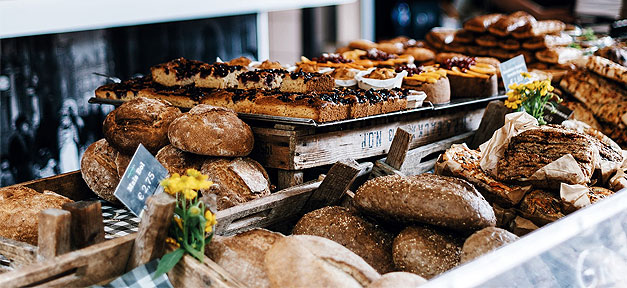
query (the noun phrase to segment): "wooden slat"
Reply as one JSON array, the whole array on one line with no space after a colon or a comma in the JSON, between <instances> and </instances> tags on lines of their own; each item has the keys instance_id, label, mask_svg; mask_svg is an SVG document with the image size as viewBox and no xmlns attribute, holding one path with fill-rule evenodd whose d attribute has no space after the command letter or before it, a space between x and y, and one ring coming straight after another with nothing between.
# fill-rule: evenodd
<instances>
[{"instance_id":1,"label":"wooden slat","mask_svg":"<svg viewBox=\"0 0 627 288\"><path fill-rule=\"evenodd\" d=\"M280 169L276 172L278 173L277 186L278 189L283 189L302 184L304 180L303 181L304 174L302 170L284 170Z\"/></svg>"},{"instance_id":2,"label":"wooden slat","mask_svg":"<svg viewBox=\"0 0 627 288\"><path fill-rule=\"evenodd\" d=\"M96 196L88 187L82 178L81 171L74 171L49 177L30 181L18 184L15 184L30 188L42 193L46 190L52 191L75 201L90 199Z\"/></svg>"},{"instance_id":3,"label":"wooden slat","mask_svg":"<svg viewBox=\"0 0 627 288\"><path fill-rule=\"evenodd\" d=\"M405 129L399 126L396 131L395 135L392 142L390 146L389 152L385 162L392 167L396 169L400 169L405 160L405 158L409 149L409 145L413 135Z\"/></svg>"},{"instance_id":4,"label":"wooden slat","mask_svg":"<svg viewBox=\"0 0 627 288\"><path fill-rule=\"evenodd\" d=\"M174 287L212 287L216 288L227 287L247 287L237 280L216 263L207 257L205 257L203 263L201 263L196 259L186 254L179 263L168 273L168 277Z\"/></svg>"},{"instance_id":5,"label":"wooden slat","mask_svg":"<svg viewBox=\"0 0 627 288\"><path fill-rule=\"evenodd\" d=\"M71 247L70 242L71 213L67 211L59 209L47 209L40 212L38 216L38 260L42 261L48 259L54 258L56 256L70 252Z\"/></svg>"},{"instance_id":6,"label":"wooden slat","mask_svg":"<svg viewBox=\"0 0 627 288\"><path fill-rule=\"evenodd\" d=\"M468 144L469 148L474 149L478 148L482 144L487 141L492 137L494 132L499 129L504 125L505 115L511 111L504 105L503 101L496 100L490 102L486 108L478 129L472 140Z\"/></svg>"},{"instance_id":7,"label":"wooden slat","mask_svg":"<svg viewBox=\"0 0 627 288\"><path fill-rule=\"evenodd\" d=\"M101 208L101 203L98 201L80 201L76 202L66 203L62 205L62 209L71 212L71 241L73 249L79 249L104 241L104 229L103 218Z\"/></svg>"},{"instance_id":8,"label":"wooden slat","mask_svg":"<svg viewBox=\"0 0 627 288\"><path fill-rule=\"evenodd\" d=\"M79 287L92 285L116 277L121 276L124 272L136 234L131 234L126 236L117 238L107 241L79 250L68 253L43 262L35 263L17 270L5 273L0 278L0 287L18 287L29 286L56 287Z\"/></svg>"},{"instance_id":9,"label":"wooden slat","mask_svg":"<svg viewBox=\"0 0 627 288\"><path fill-rule=\"evenodd\" d=\"M11 261L10 267L15 268L35 262L37 259L38 247L31 245L27 243L21 242L11 239L0 237L0 255L3 255Z\"/></svg>"},{"instance_id":10,"label":"wooden slat","mask_svg":"<svg viewBox=\"0 0 627 288\"><path fill-rule=\"evenodd\" d=\"M127 264L126 270L129 271L154 259L161 257L164 251L165 240L173 217L176 200L172 197L165 193L149 196L146 203L147 208L142 215L136 240L134 243L131 255Z\"/></svg>"},{"instance_id":11,"label":"wooden slat","mask_svg":"<svg viewBox=\"0 0 627 288\"><path fill-rule=\"evenodd\" d=\"M325 178L316 191L313 192L304 207L304 212L308 212L321 207L334 204L339 201L339 200L346 190L347 191L361 170L361 169L358 163L351 159L348 159L339 161L332 166Z\"/></svg>"}]
</instances>

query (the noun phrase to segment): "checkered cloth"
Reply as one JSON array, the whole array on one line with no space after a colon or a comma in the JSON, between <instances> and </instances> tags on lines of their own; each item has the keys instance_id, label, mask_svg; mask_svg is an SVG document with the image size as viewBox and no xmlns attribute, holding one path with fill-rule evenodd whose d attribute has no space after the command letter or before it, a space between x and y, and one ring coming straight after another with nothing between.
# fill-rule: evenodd
<instances>
[{"instance_id":1,"label":"checkered cloth","mask_svg":"<svg viewBox=\"0 0 627 288\"><path fill-rule=\"evenodd\" d=\"M125 208L112 207L110 203L101 200L101 204L103 217L105 235L105 239L111 239L131 234L137 232L140 219Z\"/></svg>"},{"instance_id":2,"label":"checkered cloth","mask_svg":"<svg viewBox=\"0 0 627 288\"><path fill-rule=\"evenodd\" d=\"M151 287L164 288L173 288L166 274L164 274L156 279L152 279L158 265L158 258L146 264L138 267L130 271L106 285L102 286L93 286L91 287L105 288L120 288L124 287L135 288L147 288Z\"/></svg>"}]
</instances>

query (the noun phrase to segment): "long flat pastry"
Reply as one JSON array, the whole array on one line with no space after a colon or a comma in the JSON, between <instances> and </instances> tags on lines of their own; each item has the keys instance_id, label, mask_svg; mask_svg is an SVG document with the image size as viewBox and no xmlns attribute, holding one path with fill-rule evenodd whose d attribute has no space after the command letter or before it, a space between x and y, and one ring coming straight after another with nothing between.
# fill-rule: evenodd
<instances>
[{"instance_id":1,"label":"long flat pastry","mask_svg":"<svg viewBox=\"0 0 627 288\"><path fill-rule=\"evenodd\" d=\"M464 23L463 28L469 31L480 33L486 32L491 25L495 23L499 20L505 16L502 14L488 14L474 17L470 19Z\"/></svg>"},{"instance_id":2,"label":"long flat pastry","mask_svg":"<svg viewBox=\"0 0 627 288\"><path fill-rule=\"evenodd\" d=\"M567 47L554 47L546 50L537 51L535 55L538 60L546 63L559 64L564 64L571 61L582 57L583 53L581 50L575 48Z\"/></svg>"},{"instance_id":3,"label":"long flat pastry","mask_svg":"<svg viewBox=\"0 0 627 288\"><path fill-rule=\"evenodd\" d=\"M586 63L586 68L606 78L614 80L627 86L627 67L623 66L612 61L608 59L598 56L591 56Z\"/></svg>"},{"instance_id":4,"label":"long flat pastry","mask_svg":"<svg viewBox=\"0 0 627 288\"><path fill-rule=\"evenodd\" d=\"M544 35L557 33L562 31L566 28L566 24L564 22L557 20L543 20L541 21L533 22L532 25L528 26L527 25L528 29L519 29L511 33L512 36L518 39L523 39L531 37L535 37Z\"/></svg>"},{"instance_id":5,"label":"long flat pastry","mask_svg":"<svg viewBox=\"0 0 627 288\"><path fill-rule=\"evenodd\" d=\"M522 11L518 11L511 14L507 16L501 18L487 29L492 34L502 37L508 36L511 33L517 30L525 30L530 28L536 21L534 17L527 13Z\"/></svg>"},{"instance_id":6,"label":"long flat pastry","mask_svg":"<svg viewBox=\"0 0 627 288\"><path fill-rule=\"evenodd\" d=\"M551 48L559 46L566 46L574 42L573 41L572 37L566 34L561 34L559 35L545 35L531 38L523 42L522 45L523 49L535 50Z\"/></svg>"}]
</instances>

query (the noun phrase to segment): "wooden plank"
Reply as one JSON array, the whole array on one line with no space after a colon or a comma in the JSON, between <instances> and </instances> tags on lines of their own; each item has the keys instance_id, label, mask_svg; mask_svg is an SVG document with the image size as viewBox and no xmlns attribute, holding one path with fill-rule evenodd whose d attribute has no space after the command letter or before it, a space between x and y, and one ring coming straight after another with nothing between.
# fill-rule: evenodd
<instances>
[{"instance_id":1,"label":"wooden plank","mask_svg":"<svg viewBox=\"0 0 627 288\"><path fill-rule=\"evenodd\" d=\"M74 171L49 177L30 181L18 184L17 185L25 186L42 193L46 190L52 191L75 201L85 200L96 197L96 196L88 187L82 178L81 171Z\"/></svg>"},{"instance_id":2,"label":"wooden plank","mask_svg":"<svg viewBox=\"0 0 627 288\"><path fill-rule=\"evenodd\" d=\"M285 189L290 187L299 185L303 183L304 174L302 170L285 170L279 169L277 172L278 176L277 181L277 189Z\"/></svg>"},{"instance_id":3,"label":"wooden plank","mask_svg":"<svg viewBox=\"0 0 627 288\"><path fill-rule=\"evenodd\" d=\"M38 247L22 242L7 238L0 237L0 255L4 256L11 261L10 263L10 267L17 268L37 261Z\"/></svg>"},{"instance_id":4,"label":"wooden plank","mask_svg":"<svg viewBox=\"0 0 627 288\"><path fill-rule=\"evenodd\" d=\"M387 154L396 130L400 126L406 126L414 136L410 144L410 149L426 144L477 129L484 109L480 108L472 110L424 118L402 120L398 122L379 124L362 128L331 132L297 137L294 150L287 153L277 154L272 153L274 149L265 149L269 153L257 158L268 167L289 170L298 170L332 164L342 159L352 158L357 160ZM259 145L267 145L263 143Z\"/></svg>"},{"instance_id":5,"label":"wooden plank","mask_svg":"<svg viewBox=\"0 0 627 288\"><path fill-rule=\"evenodd\" d=\"M246 286L233 277L225 270L216 263L207 257L205 257L203 263L201 263L196 259L186 254L181 260L171 271L167 273L169 279L174 287L246 287Z\"/></svg>"},{"instance_id":6,"label":"wooden plank","mask_svg":"<svg viewBox=\"0 0 627 288\"><path fill-rule=\"evenodd\" d=\"M71 213L67 211L59 209L47 209L40 212L38 216L38 260L42 261L56 257L56 256L70 252L70 241Z\"/></svg>"},{"instance_id":7,"label":"wooden plank","mask_svg":"<svg viewBox=\"0 0 627 288\"><path fill-rule=\"evenodd\" d=\"M282 221L285 219L292 218L300 212L312 192L320 186L321 181L313 181L304 184L288 188L264 197L253 200L227 209L221 210L216 213L217 223L216 228L216 234L221 235L231 235L258 227L265 227Z\"/></svg>"},{"instance_id":8,"label":"wooden plank","mask_svg":"<svg viewBox=\"0 0 627 288\"><path fill-rule=\"evenodd\" d=\"M405 160L406 155L409 149L409 145L413 136L408 130L401 127L398 127L392 142L390 146L389 152L385 162L392 167L396 169L400 169L402 164Z\"/></svg>"},{"instance_id":9,"label":"wooden plank","mask_svg":"<svg viewBox=\"0 0 627 288\"><path fill-rule=\"evenodd\" d=\"M130 254L136 234L131 234L126 236L120 237L85 248L61 255L46 261L35 263L17 270L5 273L0 278L0 287L16 287L31 286L54 287L74 287L89 286L116 277L121 276L124 272L128 258Z\"/></svg>"},{"instance_id":10,"label":"wooden plank","mask_svg":"<svg viewBox=\"0 0 627 288\"><path fill-rule=\"evenodd\" d=\"M379 160L374 163L374 167L371 174L370 179L374 178L389 175L396 175L405 176L403 173L385 163L384 161Z\"/></svg>"},{"instance_id":11,"label":"wooden plank","mask_svg":"<svg viewBox=\"0 0 627 288\"><path fill-rule=\"evenodd\" d=\"M126 267L127 272L154 259L161 257L164 252L164 247L169 227L172 221L176 200L172 197L165 193L149 196L146 203L147 207L142 216L136 240L134 243L131 254Z\"/></svg>"},{"instance_id":12,"label":"wooden plank","mask_svg":"<svg viewBox=\"0 0 627 288\"><path fill-rule=\"evenodd\" d=\"M505 115L510 112L509 108L505 107L503 101L497 100L488 103L488 105L481 120L479 127L473 139L468 144L469 148L476 149L482 144L490 139L495 131L500 128L504 125Z\"/></svg>"},{"instance_id":13,"label":"wooden plank","mask_svg":"<svg viewBox=\"0 0 627 288\"><path fill-rule=\"evenodd\" d=\"M73 249L80 249L104 241L104 227L101 209L101 203L98 201L77 201L79 202L66 203L62 205L62 209L71 212L71 241Z\"/></svg>"},{"instance_id":14,"label":"wooden plank","mask_svg":"<svg viewBox=\"0 0 627 288\"><path fill-rule=\"evenodd\" d=\"M305 205L304 210L305 213L324 206L331 205L337 202L341 197L349 188L361 170L358 163L351 159L348 159L339 161L332 166L325 178L316 191L313 192Z\"/></svg>"}]
</instances>

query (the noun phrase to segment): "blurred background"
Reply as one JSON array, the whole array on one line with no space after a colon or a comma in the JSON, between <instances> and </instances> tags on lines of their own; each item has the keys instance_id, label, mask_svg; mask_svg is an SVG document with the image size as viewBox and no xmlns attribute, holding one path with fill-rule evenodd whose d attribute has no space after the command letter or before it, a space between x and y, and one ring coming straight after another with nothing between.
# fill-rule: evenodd
<instances>
[{"instance_id":1,"label":"blurred background","mask_svg":"<svg viewBox=\"0 0 627 288\"><path fill-rule=\"evenodd\" d=\"M540 19L556 18L585 25L596 25L602 30L609 23L625 15L623 2L610 0L582 1L551 0L547 1L516 0L508 1L470 0L450 1L312 0L296 1L266 0L238 2L186 0L182 1L148 0L123 1L115 0L103 2L71 0L52 1L34 0L0 0L0 187L79 169L79 159L89 144L102 137L101 126L105 116L114 107L87 103L96 88L109 80L95 73L126 79L146 74L150 66L179 57L214 63L217 57L227 60L241 56L262 60L269 59L287 64L299 61L301 55L312 57L344 45L355 39L379 40L404 35L420 40L434 26L458 27L468 18L485 12L509 12L523 9Z\"/></svg>"}]
</instances>

